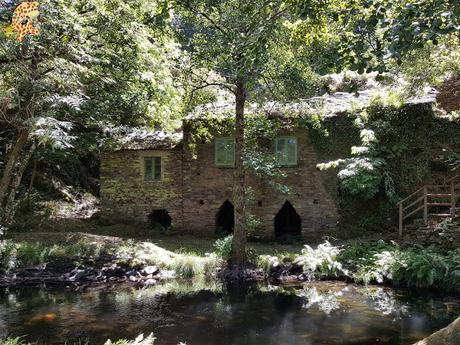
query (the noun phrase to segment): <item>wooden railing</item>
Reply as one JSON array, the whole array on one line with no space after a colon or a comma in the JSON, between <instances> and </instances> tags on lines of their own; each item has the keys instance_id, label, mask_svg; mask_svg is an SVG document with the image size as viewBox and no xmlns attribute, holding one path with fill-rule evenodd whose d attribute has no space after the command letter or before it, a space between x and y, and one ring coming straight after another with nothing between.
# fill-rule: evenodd
<instances>
[{"instance_id":1,"label":"wooden railing","mask_svg":"<svg viewBox=\"0 0 460 345\"><path fill-rule=\"evenodd\" d=\"M446 181L446 184L440 185L426 185L399 202L398 204L399 210L399 236L403 235L402 234L405 220L419 213L423 214L423 221L426 226L430 216L443 218L448 217L455 217L457 210L456 204L458 199L460 196L460 175L458 175ZM438 208L446 208L448 209L447 213L436 213L431 211L434 207Z\"/></svg>"}]
</instances>

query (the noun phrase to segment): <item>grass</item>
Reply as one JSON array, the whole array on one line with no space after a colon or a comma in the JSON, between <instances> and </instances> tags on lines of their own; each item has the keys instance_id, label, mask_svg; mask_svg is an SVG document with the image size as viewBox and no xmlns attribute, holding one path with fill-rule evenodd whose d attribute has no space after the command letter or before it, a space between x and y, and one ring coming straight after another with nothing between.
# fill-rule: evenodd
<instances>
[{"instance_id":1,"label":"grass","mask_svg":"<svg viewBox=\"0 0 460 345\"><path fill-rule=\"evenodd\" d=\"M390 284L412 288L431 289L452 292L460 292L460 249L446 251L433 246L427 247L416 246L401 248L397 244L380 241L365 242L361 241L338 246L326 242L315 247L261 243L250 243L249 248L253 262L268 273L273 272L280 267L286 272L291 268L296 268L312 279L345 279L365 284L374 283ZM113 256L118 264L135 268L151 265L155 265L166 270L173 270L178 278L190 278L198 276L215 276L217 271L225 265L230 246L230 238L215 241L211 239L199 239L187 236L164 236L147 241L78 233L53 233L51 238L48 234L41 235L36 233L25 238L22 234L10 234L10 240L2 243L0 250L0 270L11 271L20 267L42 266L51 261L71 260L80 265L88 259L94 259L104 255Z\"/></svg>"},{"instance_id":2,"label":"grass","mask_svg":"<svg viewBox=\"0 0 460 345\"><path fill-rule=\"evenodd\" d=\"M6 271L24 267L44 266L47 262L59 259L78 261L84 258L96 258L104 254L117 256L119 263L134 267L149 265L156 265L163 269L174 270L179 277L188 278L202 274L213 275L224 263L220 255L215 255L216 249L220 254L227 255L223 251L228 252L228 248L216 248L216 240L212 238L198 238L190 236L161 236L157 235L149 239L127 239L111 236L105 236L82 233L21 233L8 233L8 240L3 251L3 255L0 259L0 270ZM281 256L292 255L300 251L301 245L286 245L270 243L249 243L249 251L262 255L277 255ZM228 241L219 240L223 245L228 247Z\"/></svg>"}]
</instances>

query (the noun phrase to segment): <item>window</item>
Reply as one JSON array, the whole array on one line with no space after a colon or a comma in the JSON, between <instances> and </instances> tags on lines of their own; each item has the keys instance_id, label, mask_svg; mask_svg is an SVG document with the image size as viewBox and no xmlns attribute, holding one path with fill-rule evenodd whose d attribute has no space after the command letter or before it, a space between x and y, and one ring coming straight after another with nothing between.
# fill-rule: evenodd
<instances>
[{"instance_id":1,"label":"window","mask_svg":"<svg viewBox=\"0 0 460 345\"><path fill-rule=\"evenodd\" d=\"M233 138L217 138L215 141L215 165L223 167L233 167L235 162L235 144Z\"/></svg>"},{"instance_id":2,"label":"window","mask_svg":"<svg viewBox=\"0 0 460 345\"><path fill-rule=\"evenodd\" d=\"M144 157L144 180L147 181L157 181L161 180L162 170L161 157Z\"/></svg>"},{"instance_id":3,"label":"window","mask_svg":"<svg viewBox=\"0 0 460 345\"><path fill-rule=\"evenodd\" d=\"M275 139L275 151L276 161L278 165L283 166L290 166L297 165L297 138L293 137L282 137Z\"/></svg>"}]
</instances>

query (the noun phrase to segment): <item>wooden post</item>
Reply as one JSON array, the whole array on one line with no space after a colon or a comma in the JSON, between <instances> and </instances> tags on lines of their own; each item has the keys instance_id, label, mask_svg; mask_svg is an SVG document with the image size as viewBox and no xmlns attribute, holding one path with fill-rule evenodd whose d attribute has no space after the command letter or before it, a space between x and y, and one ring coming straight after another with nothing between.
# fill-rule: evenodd
<instances>
[{"instance_id":1,"label":"wooden post","mask_svg":"<svg viewBox=\"0 0 460 345\"><path fill-rule=\"evenodd\" d=\"M400 238L402 236L403 228L403 204L401 201L399 204L399 229L398 234Z\"/></svg>"},{"instance_id":2,"label":"wooden post","mask_svg":"<svg viewBox=\"0 0 460 345\"><path fill-rule=\"evenodd\" d=\"M454 218L456 213L456 204L455 189L455 185L453 180L450 185L451 201L451 209L450 214L451 212L451 217Z\"/></svg>"},{"instance_id":3,"label":"wooden post","mask_svg":"<svg viewBox=\"0 0 460 345\"><path fill-rule=\"evenodd\" d=\"M423 214L423 221L425 226L427 225L428 217L428 207L427 192L427 188L425 185L423 188L423 194L424 198L423 203L424 203Z\"/></svg>"}]
</instances>

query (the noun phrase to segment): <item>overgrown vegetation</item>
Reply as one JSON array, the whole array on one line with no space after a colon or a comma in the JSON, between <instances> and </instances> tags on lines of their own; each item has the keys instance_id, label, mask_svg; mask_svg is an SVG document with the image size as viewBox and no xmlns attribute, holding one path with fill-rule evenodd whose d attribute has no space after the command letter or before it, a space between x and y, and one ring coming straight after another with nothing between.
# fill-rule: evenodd
<instances>
[{"instance_id":1,"label":"overgrown vegetation","mask_svg":"<svg viewBox=\"0 0 460 345\"><path fill-rule=\"evenodd\" d=\"M107 340L103 345L153 345L156 339L152 334L145 336L142 334L133 340L129 340L123 339L115 341ZM0 340L0 345L31 345L34 343L29 343L24 341L19 337L15 338L9 338L5 340ZM183 342L178 345L185 345ZM85 343L79 343L80 345Z\"/></svg>"},{"instance_id":2,"label":"overgrown vegetation","mask_svg":"<svg viewBox=\"0 0 460 345\"><path fill-rule=\"evenodd\" d=\"M356 242L341 246L334 245L327 241L316 246L305 245L300 251L295 247L268 254L253 248L248 249L248 257L254 268L262 270L270 277L274 275L300 275L299 279L343 279L365 284L388 284L396 286L421 289L430 289L449 292L460 292L460 249L447 250L434 246L424 247L415 245L401 248L398 244L381 241L367 242ZM173 270L177 278L188 279L198 277L217 278L217 273L225 267L231 254L231 236L215 241L214 252L204 253L179 250L175 252L167 250L149 242L136 242L131 240L114 243L99 243L82 240L75 243L45 245L40 243L14 242L10 240L4 241L0 247L0 271L4 273L13 272L21 268L34 267L44 268L47 264L57 262L70 262L79 268L98 260L112 260L121 266L137 268L154 265L164 270Z\"/></svg>"}]
</instances>

